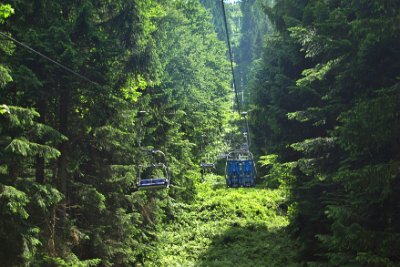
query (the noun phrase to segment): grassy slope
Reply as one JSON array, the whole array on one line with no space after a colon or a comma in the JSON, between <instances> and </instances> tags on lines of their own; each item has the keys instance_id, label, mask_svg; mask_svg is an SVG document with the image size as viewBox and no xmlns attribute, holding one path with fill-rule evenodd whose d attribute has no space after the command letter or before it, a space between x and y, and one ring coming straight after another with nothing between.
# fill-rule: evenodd
<instances>
[{"instance_id":1,"label":"grassy slope","mask_svg":"<svg viewBox=\"0 0 400 267\"><path fill-rule=\"evenodd\" d=\"M172 223L159 230L157 250L148 255L152 260L146 262L145 266L290 266L295 266L291 260L294 254L294 250L284 229L288 222L285 216L280 213L279 204L285 201L284 192L277 190L250 188L228 189L221 185L216 184L217 178L220 182L222 177L208 176L206 182L198 185L196 201L190 205L181 205L176 208L176 220Z\"/></svg>"}]
</instances>

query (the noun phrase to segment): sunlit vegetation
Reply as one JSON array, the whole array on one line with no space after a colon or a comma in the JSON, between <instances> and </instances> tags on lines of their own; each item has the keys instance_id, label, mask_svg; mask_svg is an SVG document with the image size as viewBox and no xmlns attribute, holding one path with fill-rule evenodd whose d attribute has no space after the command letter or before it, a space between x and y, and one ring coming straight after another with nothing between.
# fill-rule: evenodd
<instances>
[{"instance_id":1,"label":"sunlit vegetation","mask_svg":"<svg viewBox=\"0 0 400 267\"><path fill-rule=\"evenodd\" d=\"M158 229L156 250L149 256L150 260L146 263L150 266L295 266L293 260L295 249L285 230L288 223L287 216L286 195L284 190L256 188L242 188L238 189L226 188L224 178L220 176L208 175L204 182L196 185L197 195L193 203L175 205L174 210L174 219Z\"/></svg>"},{"instance_id":2,"label":"sunlit vegetation","mask_svg":"<svg viewBox=\"0 0 400 267\"><path fill-rule=\"evenodd\" d=\"M257 0L225 1L227 29L222 14L222 2L218 0L81 0L9 0L0 2L0 266L288 266L310 266L394 267L400 264L400 2L393 0ZM238 107L248 113L250 148L257 160L258 176L256 188L225 188L223 154L243 144L243 133L246 129L237 113ZM148 151L159 149L165 153L171 185L167 190L137 191L139 164L149 164ZM231 38L239 104L235 103L227 48L226 29ZM210 170L204 181L200 176L200 161L216 162L216 169Z\"/></svg>"},{"instance_id":3,"label":"sunlit vegetation","mask_svg":"<svg viewBox=\"0 0 400 267\"><path fill-rule=\"evenodd\" d=\"M174 203L193 199L194 191L192 174L203 152L198 148L206 142L209 154L217 153L216 143L223 143L221 136L230 115L230 84L224 43L218 39L208 13L198 1L44 1L9 1L9 5L1 5L1 32L23 43L80 74L76 75L32 51L7 39L1 39L0 70L0 213L0 266L130 266L141 262L149 249L146 245L154 239L153 231L168 217ZM143 150L153 148L162 149L166 154L173 187L168 191L149 193L136 191L138 165L144 161ZM140 111L146 111L146 116L140 116Z\"/></svg>"}]
</instances>

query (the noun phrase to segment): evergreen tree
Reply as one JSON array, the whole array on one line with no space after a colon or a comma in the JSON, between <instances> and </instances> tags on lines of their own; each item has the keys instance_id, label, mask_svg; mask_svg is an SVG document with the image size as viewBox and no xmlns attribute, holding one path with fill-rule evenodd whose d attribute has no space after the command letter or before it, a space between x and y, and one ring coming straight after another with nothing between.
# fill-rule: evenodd
<instances>
[{"instance_id":1,"label":"evergreen tree","mask_svg":"<svg viewBox=\"0 0 400 267\"><path fill-rule=\"evenodd\" d=\"M153 231L167 219L174 219L172 202L192 199L194 179L202 153L197 149L205 132L211 153L219 153L212 146L220 141L223 127L227 121L229 77L224 44L217 39L207 11L196 1L80 1L52 1L41 0L30 2L10 1L17 14L0 27L10 32L13 37L72 70L75 74L18 45L10 56L14 44L2 40L1 67L1 124L0 133L1 157L7 159L1 162L1 186L0 197L2 220L0 227L0 235L7 245L0 256L0 261L6 265L63 266L127 266L145 262L149 243L155 238ZM173 184L178 186L168 191L149 193L136 191L138 165L146 161L145 148L158 148L166 152ZM10 7L1 5L1 15L5 18L13 11ZM148 111L144 117L140 115L143 110Z\"/></svg>"},{"instance_id":2,"label":"evergreen tree","mask_svg":"<svg viewBox=\"0 0 400 267\"><path fill-rule=\"evenodd\" d=\"M277 32L270 36L263 53L264 58L254 76L255 108L260 111L253 118L254 123L259 123L267 134L263 135L259 131L256 141L265 153L277 153L282 161L296 161L296 178L291 185L293 201L291 225L294 235L301 245L300 260L319 266L396 266L398 262L396 238L399 232L394 223L397 219L397 205L394 197L397 193L398 183L397 161L398 147L396 139L398 128L397 108L398 80L398 27L388 25L398 25L399 5L393 2L370 1L366 2L352 1L345 2L329 1L293 1L281 0L273 7L267 7L266 11Z\"/></svg>"}]
</instances>

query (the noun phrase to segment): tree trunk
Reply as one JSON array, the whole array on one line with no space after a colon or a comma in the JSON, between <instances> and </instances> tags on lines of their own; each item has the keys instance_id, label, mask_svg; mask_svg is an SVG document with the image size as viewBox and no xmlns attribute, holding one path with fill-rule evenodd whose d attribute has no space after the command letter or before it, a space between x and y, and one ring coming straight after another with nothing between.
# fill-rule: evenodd
<instances>
[{"instance_id":1,"label":"tree trunk","mask_svg":"<svg viewBox=\"0 0 400 267\"><path fill-rule=\"evenodd\" d=\"M35 177L37 182L43 184L45 181L45 161L43 157L39 156L36 157ZM46 116L47 108L46 101L44 100L39 100L37 105L40 116L39 121L41 123L46 124ZM39 140L40 144L44 140Z\"/></svg>"},{"instance_id":2,"label":"tree trunk","mask_svg":"<svg viewBox=\"0 0 400 267\"><path fill-rule=\"evenodd\" d=\"M47 232L48 230L48 237L47 246L48 252L50 256L56 256L55 238L56 230L56 220L57 222L56 213L56 205L52 206L50 212L50 217L47 225L48 227Z\"/></svg>"},{"instance_id":3,"label":"tree trunk","mask_svg":"<svg viewBox=\"0 0 400 267\"><path fill-rule=\"evenodd\" d=\"M68 164L69 144L68 139L59 145L59 150L61 154L58 160L57 181L58 190L65 196L58 207L59 215L59 223L58 227L59 231L56 237L59 239L57 246L60 256L64 255L64 248L66 233L66 222L67 216L66 209L68 201L68 192L67 187L68 173L67 168ZM68 130L69 108L71 100L71 95L69 89L62 89L59 100L59 132L68 137L69 135Z\"/></svg>"}]
</instances>

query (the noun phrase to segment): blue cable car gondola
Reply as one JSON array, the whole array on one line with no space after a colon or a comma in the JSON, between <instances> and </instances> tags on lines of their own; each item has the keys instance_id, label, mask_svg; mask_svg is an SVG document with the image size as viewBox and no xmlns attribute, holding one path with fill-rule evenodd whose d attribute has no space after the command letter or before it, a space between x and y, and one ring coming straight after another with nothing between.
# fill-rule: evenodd
<instances>
[{"instance_id":1,"label":"blue cable car gondola","mask_svg":"<svg viewBox=\"0 0 400 267\"><path fill-rule=\"evenodd\" d=\"M228 187L251 187L255 186L255 179L256 175L255 166L252 153L247 150L237 150L229 153L226 158L226 183Z\"/></svg>"},{"instance_id":2,"label":"blue cable car gondola","mask_svg":"<svg viewBox=\"0 0 400 267\"><path fill-rule=\"evenodd\" d=\"M165 161L165 155L162 151L158 150L151 150L154 159L154 155L159 154L163 156L163 160L164 162L147 164L148 165L139 165L139 170L138 174L139 180L136 187L140 190L151 189L155 189L168 188L170 184L168 174L168 170ZM153 177L142 178L144 173Z\"/></svg>"}]
</instances>

